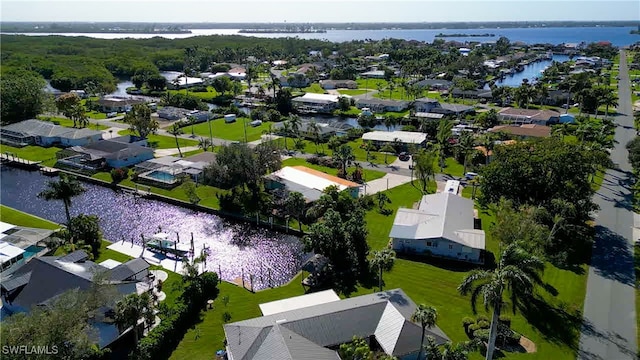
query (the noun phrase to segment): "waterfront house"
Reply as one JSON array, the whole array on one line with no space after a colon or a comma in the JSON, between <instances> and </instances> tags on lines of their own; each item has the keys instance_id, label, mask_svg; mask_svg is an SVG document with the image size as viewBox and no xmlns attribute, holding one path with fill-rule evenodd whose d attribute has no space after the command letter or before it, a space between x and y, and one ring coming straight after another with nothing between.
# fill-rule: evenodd
<instances>
[{"instance_id":1,"label":"waterfront house","mask_svg":"<svg viewBox=\"0 0 640 360\"><path fill-rule=\"evenodd\" d=\"M376 146L383 146L384 144L397 142L404 145L405 147L411 144L417 145L419 147L424 147L426 144L427 134L419 132L397 131L371 131L363 134L362 137L363 141L371 141Z\"/></svg>"},{"instance_id":2,"label":"waterfront house","mask_svg":"<svg viewBox=\"0 0 640 360\"><path fill-rule=\"evenodd\" d=\"M171 106L165 106L157 111L158 117L165 120L172 121L179 120L185 118L190 112L190 110Z\"/></svg>"},{"instance_id":3,"label":"waterfront house","mask_svg":"<svg viewBox=\"0 0 640 360\"><path fill-rule=\"evenodd\" d=\"M454 259L468 262L479 263L483 262L483 254L485 247L485 231L475 228L474 201L449 192L443 192L423 196L417 209L398 208L390 234L393 249L398 252L423 254Z\"/></svg>"},{"instance_id":4,"label":"waterfront house","mask_svg":"<svg viewBox=\"0 0 640 360\"><path fill-rule=\"evenodd\" d=\"M370 347L402 360L415 359L420 350L422 326L410 319L418 306L401 289L394 289L340 300L335 295L324 291L321 295L310 294L261 305L262 310L268 310L263 316L224 325L227 355L229 359L240 360L279 359L290 359L339 360L338 350L341 344L352 342L354 336L362 337L369 343ZM425 329L424 336L432 336L438 345L450 341L446 334L437 326Z\"/></svg>"},{"instance_id":5,"label":"waterfront house","mask_svg":"<svg viewBox=\"0 0 640 360\"><path fill-rule=\"evenodd\" d=\"M289 74L289 76L283 76L279 78L280 84L282 87L286 87L303 88L309 86L310 81L305 74L301 73L294 72Z\"/></svg>"},{"instance_id":6,"label":"waterfront house","mask_svg":"<svg viewBox=\"0 0 640 360\"><path fill-rule=\"evenodd\" d=\"M303 96L297 97L292 99L292 103L297 110L303 112L307 112L330 113L338 108L339 100L339 96L337 95L323 94L307 93Z\"/></svg>"},{"instance_id":7,"label":"waterfront house","mask_svg":"<svg viewBox=\"0 0 640 360\"><path fill-rule=\"evenodd\" d=\"M497 133L502 133L510 135L514 137L523 139L532 138L536 138L549 137L551 133L551 128L547 126L543 125L533 124L523 124L521 125L499 125L487 130L488 132Z\"/></svg>"},{"instance_id":8,"label":"waterfront house","mask_svg":"<svg viewBox=\"0 0 640 360\"><path fill-rule=\"evenodd\" d=\"M492 89L485 89L463 90L458 88L454 88L451 92L451 94L454 98L475 99L484 99L489 101L493 98Z\"/></svg>"},{"instance_id":9,"label":"waterfront house","mask_svg":"<svg viewBox=\"0 0 640 360\"><path fill-rule=\"evenodd\" d=\"M466 114L475 112L475 108L472 106L458 104L442 103L438 103L438 106L431 109L431 113L447 115L452 116L458 116Z\"/></svg>"},{"instance_id":10,"label":"waterfront house","mask_svg":"<svg viewBox=\"0 0 640 360\"><path fill-rule=\"evenodd\" d=\"M388 100L373 98L369 99L358 99L356 102L356 107L360 109L365 108L369 108L372 112L376 113L385 112L401 112L409 108L409 102L405 101Z\"/></svg>"},{"instance_id":11,"label":"waterfront house","mask_svg":"<svg viewBox=\"0 0 640 360\"><path fill-rule=\"evenodd\" d=\"M318 135L321 141L327 140L332 136L337 135L340 129L338 129L326 123L317 123L314 121L301 121L298 129L299 135L307 139L313 140L316 136L315 131L312 127L312 123L317 125ZM276 133L285 136L290 136L290 134L284 134L284 124L287 122L280 122L273 124L274 129Z\"/></svg>"},{"instance_id":12,"label":"waterfront house","mask_svg":"<svg viewBox=\"0 0 640 360\"><path fill-rule=\"evenodd\" d=\"M359 196L360 185L354 182L334 176L303 166L286 166L279 170L265 176L265 188L269 190L281 190L296 191L302 193L308 203L318 200L321 196L326 188L333 186L337 187L341 191L347 191L351 197L356 198Z\"/></svg>"},{"instance_id":13,"label":"waterfront house","mask_svg":"<svg viewBox=\"0 0 640 360\"><path fill-rule=\"evenodd\" d=\"M106 167L117 168L131 166L150 159L154 158L154 152L151 148L128 143L108 140L104 140L99 142L82 146L75 146L59 152L59 162L66 165L83 169L92 170L98 170Z\"/></svg>"},{"instance_id":14,"label":"waterfront house","mask_svg":"<svg viewBox=\"0 0 640 360\"><path fill-rule=\"evenodd\" d=\"M357 89L358 86L356 81L352 80L322 80L319 82L322 88L326 90L333 89Z\"/></svg>"},{"instance_id":15,"label":"waterfront house","mask_svg":"<svg viewBox=\"0 0 640 360\"><path fill-rule=\"evenodd\" d=\"M546 125L550 123L558 123L560 119L559 120L560 113L551 110L539 109L523 109L507 107L502 109L498 113L498 119L500 122L512 124L529 124Z\"/></svg>"},{"instance_id":16,"label":"waterfront house","mask_svg":"<svg viewBox=\"0 0 640 360\"><path fill-rule=\"evenodd\" d=\"M441 79L427 79L416 82L414 85L420 88L422 88L432 90L447 90L452 87L452 82L447 80Z\"/></svg>"},{"instance_id":17,"label":"waterfront house","mask_svg":"<svg viewBox=\"0 0 640 360\"><path fill-rule=\"evenodd\" d=\"M191 88L191 87L204 85L204 79L197 77L190 77L180 76L173 81L168 83L168 89L182 89Z\"/></svg>"},{"instance_id":18,"label":"waterfront house","mask_svg":"<svg viewBox=\"0 0 640 360\"><path fill-rule=\"evenodd\" d=\"M361 73L360 76L364 78L383 79L385 78L385 71L381 70L371 70L373 71L369 71Z\"/></svg>"},{"instance_id":19,"label":"waterfront house","mask_svg":"<svg viewBox=\"0 0 640 360\"><path fill-rule=\"evenodd\" d=\"M113 320L113 304L122 297L135 293L140 294L152 291L151 280L147 277L149 265L144 259L134 259L114 269L110 269L88 260L88 256L84 251L80 250L63 256L45 256L34 258L25 265L21 267L8 277L4 278L0 286L3 309L11 314L30 311L35 307L48 304L64 293L75 290L89 290L95 283L96 279L105 277L114 288L116 296L110 304L105 304L91 322L91 326L99 336L98 345L102 348L107 347L122 334Z\"/></svg>"},{"instance_id":20,"label":"waterfront house","mask_svg":"<svg viewBox=\"0 0 640 360\"><path fill-rule=\"evenodd\" d=\"M47 250L47 242L54 233L52 230L18 226L8 223L0 221L0 272L4 273L3 276L14 271L18 268L26 263L30 258L44 254Z\"/></svg>"},{"instance_id":21,"label":"waterfront house","mask_svg":"<svg viewBox=\"0 0 640 360\"><path fill-rule=\"evenodd\" d=\"M110 96L108 97L104 97L98 100L97 103L101 111L106 113L117 112L127 112L132 109L133 105L145 103L145 100L141 99Z\"/></svg>"},{"instance_id":22,"label":"waterfront house","mask_svg":"<svg viewBox=\"0 0 640 360\"><path fill-rule=\"evenodd\" d=\"M413 104L415 112L419 112L426 113L430 113L433 108L438 107L440 106L439 101L436 99L426 97L424 98L420 98L415 100Z\"/></svg>"},{"instance_id":23,"label":"waterfront house","mask_svg":"<svg viewBox=\"0 0 640 360\"><path fill-rule=\"evenodd\" d=\"M58 145L63 147L74 146L80 146L97 142L102 141L102 132L85 128L70 128L57 125L52 122L31 119L4 126L0 130L0 141L4 144L17 147L21 147L29 145L48 146Z\"/></svg>"}]
</instances>

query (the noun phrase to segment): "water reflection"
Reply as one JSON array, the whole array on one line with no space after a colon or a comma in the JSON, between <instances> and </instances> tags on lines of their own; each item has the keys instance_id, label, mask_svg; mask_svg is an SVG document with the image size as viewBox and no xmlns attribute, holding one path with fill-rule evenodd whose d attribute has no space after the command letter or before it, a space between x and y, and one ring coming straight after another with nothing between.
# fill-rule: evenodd
<instances>
[{"instance_id":1,"label":"water reflection","mask_svg":"<svg viewBox=\"0 0 640 360\"><path fill-rule=\"evenodd\" d=\"M73 199L71 211L73 217L79 213L99 215L104 237L113 241L140 242L140 235L147 236L158 232L159 228L175 237L178 232L181 242L189 244L192 232L197 253L205 246L210 249L207 259L207 266L210 270L221 271L221 278L232 281L244 275L248 282L250 274L254 276L254 289L260 289L284 284L294 276L307 256L303 253L302 244L296 237L256 228L244 223L230 222L213 215L186 209L157 201L139 198L96 185L84 183L87 192ZM43 201L36 196L46 185L48 178L38 173L2 166L1 171L1 204L60 223L65 221L64 208L61 201Z\"/></svg>"}]
</instances>

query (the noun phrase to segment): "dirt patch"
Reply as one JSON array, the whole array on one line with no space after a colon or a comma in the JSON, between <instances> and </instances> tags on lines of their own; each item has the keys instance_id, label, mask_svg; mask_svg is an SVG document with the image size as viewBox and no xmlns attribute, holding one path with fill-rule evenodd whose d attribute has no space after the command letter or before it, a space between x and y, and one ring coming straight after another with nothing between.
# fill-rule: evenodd
<instances>
[{"instance_id":1,"label":"dirt patch","mask_svg":"<svg viewBox=\"0 0 640 360\"><path fill-rule=\"evenodd\" d=\"M528 353L535 353L537 350L535 343L533 342L529 339L523 336L521 336L519 343L526 351Z\"/></svg>"}]
</instances>

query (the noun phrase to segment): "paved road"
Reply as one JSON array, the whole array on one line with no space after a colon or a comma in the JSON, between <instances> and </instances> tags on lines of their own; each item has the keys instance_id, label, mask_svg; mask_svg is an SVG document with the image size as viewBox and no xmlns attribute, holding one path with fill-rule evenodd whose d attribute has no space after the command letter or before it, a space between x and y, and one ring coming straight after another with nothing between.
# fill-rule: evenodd
<instances>
[{"instance_id":1,"label":"paved road","mask_svg":"<svg viewBox=\"0 0 640 360\"><path fill-rule=\"evenodd\" d=\"M618 168L607 172L602 186L593 200L601 207L596 219L597 227L597 235L593 248L592 261L589 271L584 309L584 320L578 356L579 359L600 360L617 360L636 359L637 345L636 336L633 249L632 227L633 221L630 186L631 167L627 160L626 143L635 137L631 108L630 87L625 51L621 51L619 93L619 103L615 138L617 142L611 156Z\"/></svg>"}]
</instances>

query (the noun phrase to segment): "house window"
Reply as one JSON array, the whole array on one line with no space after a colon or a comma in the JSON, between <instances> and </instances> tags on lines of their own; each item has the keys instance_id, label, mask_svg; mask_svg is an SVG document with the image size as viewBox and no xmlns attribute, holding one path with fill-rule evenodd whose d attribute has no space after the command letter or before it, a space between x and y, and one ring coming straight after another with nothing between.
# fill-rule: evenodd
<instances>
[{"instance_id":1,"label":"house window","mask_svg":"<svg viewBox=\"0 0 640 360\"><path fill-rule=\"evenodd\" d=\"M449 248L450 250L453 249L453 245L451 244L449 244Z\"/></svg>"},{"instance_id":2,"label":"house window","mask_svg":"<svg viewBox=\"0 0 640 360\"><path fill-rule=\"evenodd\" d=\"M429 240L426 244L426 246L432 247L430 246L432 246L432 242L430 241Z\"/></svg>"}]
</instances>

